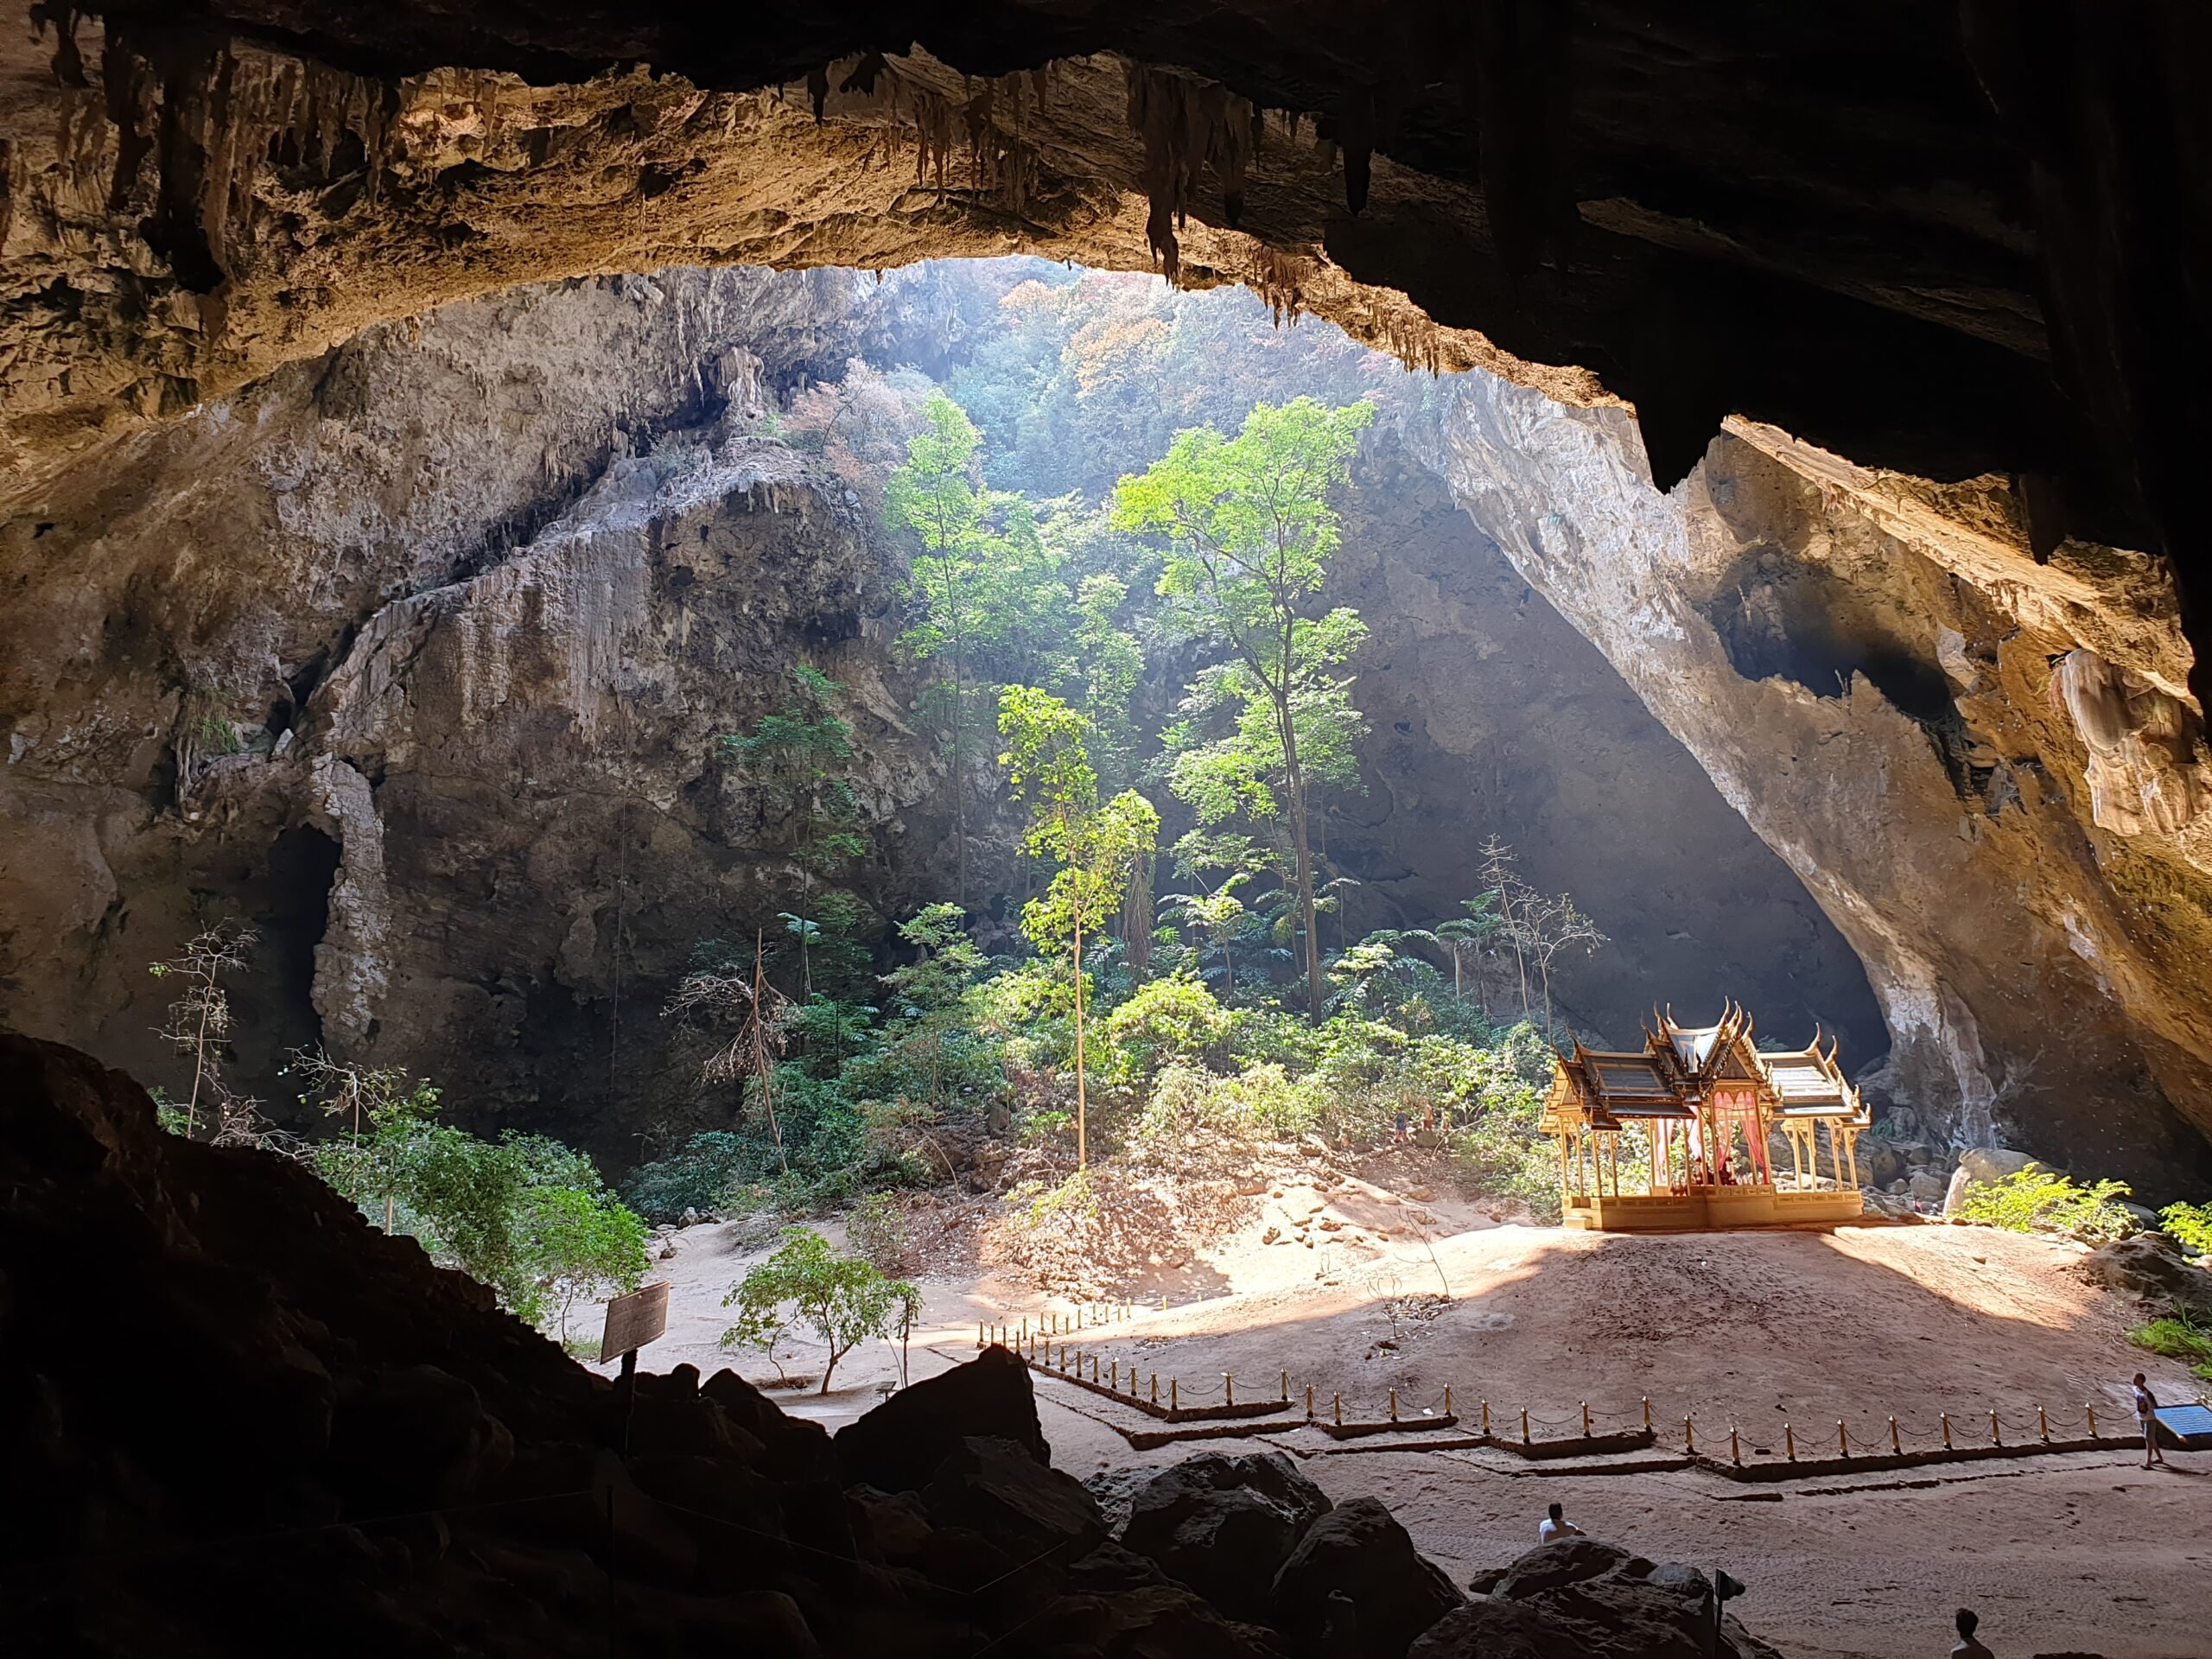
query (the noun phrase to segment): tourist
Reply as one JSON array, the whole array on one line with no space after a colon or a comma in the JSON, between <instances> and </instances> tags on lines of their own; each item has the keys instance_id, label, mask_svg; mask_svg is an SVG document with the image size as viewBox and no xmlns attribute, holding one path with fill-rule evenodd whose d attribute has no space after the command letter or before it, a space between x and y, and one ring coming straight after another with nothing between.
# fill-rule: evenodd
<instances>
[{"instance_id":1,"label":"tourist","mask_svg":"<svg viewBox=\"0 0 2212 1659\"><path fill-rule=\"evenodd\" d=\"M1408 1136L1408 1114L1402 1109L1395 1111L1393 1144L1402 1146L1407 1143Z\"/></svg>"},{"instance_id":2,"label":"tourist","mask_svg":"<svg viewBox=\"0 0 2212 1659\"><path fill-rule=\"evenodd\" d=\"M1547 1517L1539 1526L1539 1543L1545 1544L1571 1537L1586 1537L1588 1534L1564 1518L1562 1503L1555 1502L1549 1504Z\"/></svg>"},{"instance_id":3,"label":"tourist","mask_svg":"<svg viewBox=\"0 0 2212 1659\"><path fill-rule=\"evenodd\" d=\"M1974 1633L1978 1624L1978 1616L1971 1609L1959 1609L1955 1616L1955 1625L1961 1639L1951 1651L1950 1659L1994 1659L1989 1650L1977 1640Z\"/></svg>"},{"instance_id":4,"label":"tourist","mask_svg":"<svg viewBox=\"0 0 2212 1659\"><path fill-rule=\"evenodd\" d=\"M2146 1469L2164 1462L2158 1444L2158 1402L2143 1373L2136 1373L2133 1380L2135 1410L2144 1434Z\"/></svg>"}]
</instances>

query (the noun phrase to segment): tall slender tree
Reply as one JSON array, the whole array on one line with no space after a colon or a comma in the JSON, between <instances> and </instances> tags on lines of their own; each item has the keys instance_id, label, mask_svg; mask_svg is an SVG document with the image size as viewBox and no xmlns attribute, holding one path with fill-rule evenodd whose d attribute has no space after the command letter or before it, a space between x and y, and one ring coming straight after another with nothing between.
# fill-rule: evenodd
<instances>
[{"instance_id":1,"label":"tall slender tree","mask_svg":"<svg viewBox=\"0 0 2212 1659\"><path fill-rule=\"evenodd\" d=\"M1165 537L1169 550L1157 586L1171 626L1228 648L1230 660L1200 679L1193 692L1236 714L1234 734L1199 750L1176 782L1179 795L1287 821L1302 932L1310 1016L1320 1020L1324 989L1315 905L1315 855L1311 822L1317 785L1353 776L1350 744L1365 728L1350 699L1351 678L1336 674L1364 637L1364 625L1349 607L1323 610L1318 601L1331 557L1340 543L1340 519L1328 496L1344 480L1374 408L1363 401L1333 409L1305 397L1281 406L1255 406L1233 439L1210 427L1183 431L1146 474L1123 477L1115 491L1116 527Z\"/></svg>"},{"instance_id":2,"label":"tall slender tree","mask_svg":"<svg viewBox=\"0 0 2212 1659\"><path fill-rule=\"evenodd\" d=\"M1087 1107L1084 943L1118 912L1131 872L1154 854L1160 820L1151 803L1133 788L1101 804L1090 747L1096 735L1089 720L1053 695L1033 687L1008 686L1001 693L999 725L1006 749L1001 756L1014 796L1027 802L1032 813L1027 849L1059 866L1045 892L1024 906L1022 930L1040 953L1070 952L1072 967L1078 1167L1087 1167Z\"/></svg>"},{"instance_id":3,"label":"tall slender tree","mask_svg":"<svg viewBox=\"0 0 2212 1659\"><path fill-rule=\"evenodd\" d=\"M907 461L892 474L885 488L885 520L891 527L912 531L920 543L909 592L918 616L902 641L918 658L944 664L946 730L951 757L956 825L957 898L964 906L969 887L970 765L969 704L987 654L1034 663L1058 648L1067 630L1067 595L1056 579L1058 559L1041 541L1029 503L1020 494L982 489L978 483L980 434L957 403L938 391L922 406L926 428L909 441Z\"/></svg>"}]
</instances>

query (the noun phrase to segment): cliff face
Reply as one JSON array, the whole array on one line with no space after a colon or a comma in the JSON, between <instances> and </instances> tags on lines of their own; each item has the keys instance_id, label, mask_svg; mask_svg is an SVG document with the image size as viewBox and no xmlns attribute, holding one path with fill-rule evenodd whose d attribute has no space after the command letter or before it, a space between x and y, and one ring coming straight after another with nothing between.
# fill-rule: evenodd
<instances>
[{"instance_id":1,"label":"cliff face","mask_svg":"<svg viewBox=\"0 0 2212 1659\"><path fill-rule=\"evenodd\" d=\"M1363 747L1363 797L1332 796L1326 832L1329 857L1362 883L1345 897L1351 938L1372 926L1430 926L1483 887L1481 844L1494 834L1513 845L1524 878L1543 892L1569 891L1611 938L1594 956L1572 950L1556 963L1554 997L1575 1026L1627 1044L1661 1001L1686 1019L1713 1018L1727 997L1752 1007L1767 1034L1802 1042L1817 1023L1840 1039L1846 1065L1868 1065L1889 1041L1858 959L1792 870L1724 798L1699 761L1648 709L1595 646L1576 632L1401 439L1384 432L1368 443L1344 500L1345 540L1332 574L1330 600L1358 607L1372 632L1356 664L1358 702L1374 734ZM1518 1008L1518 988L1491 988L1498 1011Z\"/></svg>"},{"instance_id":2,"label":"cliff face","mask_svg":"<svg viewBox=\"0 0 2212 1659\"><path fill-rule=\"evenodd\" d=\"M904 302L896 283L689 271L521 293L382 330L130 447L48 502L49 518L11 524L0 566L10 597L0 646L10 764L0 769L0 976L12 1025L75 1040L151 1077L171 1065L153 1031L169 993L144 971L219 914L251 917L266 937L237 1001L237 1080L282 1103L282 1050L326 1037L336 1050L451 1078L486 1114L514 1109L581 1140L610 1142L645 1100L681 1112L690 1071L671 1059L658 1000L698 939L737 937L798 899L790 824L712 760L713 740L785 704L802 660L849 683L861 801L899 871L867 861L855 885L890 907L941 890L934 747L906 726L913 691L883 651L897 569L837 479L785 448L746 436L779 376L838 369ZM609 1058L626 1042L628 1085L608 1100ZM672 427L652 457L625 455Z\"/></svg>"},{"instance_id":3,"label":"cliff face","mask_svg":"<svg viewBox=\"0 0 2212 1659\"><path fill-rule=\"evenodd\" d=\"M1966 489L1942 504L1755 429L1716 441L1691 479L1670 494L1652 487L1633 429L1611 410L1570 410L1487 378L1451 380L1437 423L1420 442L1478 524L1615 667L1765 842L1789 863L1863 961L1894 1045L1875 1091L1916 1110L1935 1133L1967 1143L2001 1135L2063 1166L2134 1179L2147 1196L2201 1190L2212 1175L2212 984L2202 973L2212 935L2202 734L2193 710L2177 700L2190 660L2155 569L2109 550L2068 546L2046 564L2005 554Z\"/></svg>"}]
</instances>

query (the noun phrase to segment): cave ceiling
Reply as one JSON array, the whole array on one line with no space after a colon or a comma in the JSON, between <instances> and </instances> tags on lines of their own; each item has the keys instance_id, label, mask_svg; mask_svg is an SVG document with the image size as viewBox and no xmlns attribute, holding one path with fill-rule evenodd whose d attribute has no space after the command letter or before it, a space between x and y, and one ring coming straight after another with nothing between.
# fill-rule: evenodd
<instances>
[{"instance_id":1,"label":"cave ceiling","mask_svg":"<svg viewBox=\"0 0 2212 1659\"><path fill-rule=\"evenodd\" d=\"M1981 479L1963 534L1982 555L2032 571L2069 538L2151 550L2170 560L2177 594L2163 603L2206 658L2205 499L2212 120L2197 96L2212 26L2201 7L2017 0L1828 4L1211 3L813 4L706 12L692 5L231 0L81 10L17 0L25 13L0 48L1 509L20 513L104 440L327 348L367 323L519 282L680 263L892 265L930 256L1030 251L1109 267L1163 266L1188 284L1239 280L1439 368L1484 367L1567 402L1630 402L1659 482L1685 474L1725 421L1904 500Z\"/></svg>"}]
</instances>

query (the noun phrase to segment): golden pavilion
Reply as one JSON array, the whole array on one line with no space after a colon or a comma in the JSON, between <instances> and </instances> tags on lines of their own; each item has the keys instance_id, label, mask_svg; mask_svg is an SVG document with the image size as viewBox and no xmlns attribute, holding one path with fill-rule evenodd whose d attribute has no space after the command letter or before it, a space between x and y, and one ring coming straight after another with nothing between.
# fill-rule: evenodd
<instances>
[{"instance_id":1,"label":"golden pavilion","mask_svg":"<svg viewBox=\"0 0 2212 1659\"><path fill-rule=\"evenodd\" d=\"M1732 1003L1713 1027L1685 1027L1658 1013L1641 1052L1591 1052L1576 1039L1571 1052L1558 1052L1540 1127L1557 1142L1565 1225L1602 1230L1688 1230L1849 1220L1863 1213L1854 1143L1871 1122L1857 1093L1837 1066L1833 1039L1824 1049L1819 1032L1805 1050L1763 1053L1753 1044L1751 1018ZM1789 1169L1778 1173L1770 1147L1777 1130L1789 1149ZM1829 1170L1820 1172L1823 1138Z\"/></svg>"}]
</instances>

